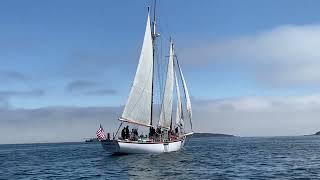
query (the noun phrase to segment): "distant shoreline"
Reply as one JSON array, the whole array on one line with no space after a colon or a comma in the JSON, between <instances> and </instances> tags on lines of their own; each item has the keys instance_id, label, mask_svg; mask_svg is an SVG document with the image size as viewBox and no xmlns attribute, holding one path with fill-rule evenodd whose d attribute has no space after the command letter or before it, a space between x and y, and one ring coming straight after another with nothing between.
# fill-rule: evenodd
<instances>
[{"instance_id":1,"label":"distant shoreline","mask_svg":"<svg viewBox=\"0 0 320 180\"><path fill-rule=\"evenodd\" d=\"M213 133L195 133L190 137L192 138L196 138L211 137L238 137L236 136L227 134ZM86 138L85 143L96 143L100 141L96 138L89 138L91 139L87 139Z\"/></svg>"},{"instance_id":2,"label":"distant shoreline","mask_svg":"<svg viewBox=\"0 0 320 180\"><path fill-rule=\"evenodd\" d=\"M42 145L49 144L71 144L86 143L90 143L94 144L98 142L100 142L95 140L97 138L89 138L82 141L73 141L55 142L39 142L21 143L0 143L0 146L4 146L19 145L17 146L24 145L39 145L44 144ZM242 137L240 136L232 135L228 134L212 133L195 133L189 138L202 138L211 137L215 137L219 138L219 137L223 138ZM311 136L320 137L320 131L318 132L313 134L305 135L278 136L255 136L249 137L245 136L243 137L250 138L264 138L291 137L296 137ZM89 139L93 139L92 141ZM87 139L87 142L86 141Z\"/></svg>"},{"instance_id":3,"label":"distant shoreline","mask_svg":"<svg viewBox=\"0 0 320 180\"><path fill-rule=\"evenodd\" d=\"M213 133L194 133L192 136L192 138L196 138L211 137L238 137L236 136L227 134Z\"/></svg>"}]
</instances>

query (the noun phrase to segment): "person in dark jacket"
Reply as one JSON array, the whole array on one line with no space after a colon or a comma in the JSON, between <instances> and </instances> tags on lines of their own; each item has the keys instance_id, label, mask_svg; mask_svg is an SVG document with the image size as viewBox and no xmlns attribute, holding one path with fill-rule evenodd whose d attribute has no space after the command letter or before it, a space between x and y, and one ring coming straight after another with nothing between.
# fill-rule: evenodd
<instances>
[{"instance_id":1,"label":"person in dark jacket","mask_svg":"<svg viewBox=\"0 0 320 180\"><path fill-rule=\"evenodd\" d=\"M127 125L125 129L126 140L127 139L131 138L130 137L129 126Z\"/></svg>"},{"instance_id":2,"label":"person in dark jacket","mask_svg":"<svg viewBox=\"0 0 320 180\"><path fill-rule=\"evenodd\" d=\"M175 129L175 133L177 137L179 134L179 130L177 126Z\"/></svg>"},{"instance_id":3,"label":"person in dark jacket","mask_svg":"<svg viewBox=\"0 0 320 180\"><path fill-rule=\"evenodd\" d=\"M155 133L155 129L152 127L150 127L149 138L154 138Z\"/></svg>"},{"instance_id":4,"label":"person in dark jacket","mask_svg":"<svg viewBox=\"0 0 320 180\"><path fill-rule=\"evenodd\" d=\"M125 127L124 127L121 132L121 138L124 139L126 138L125 131Z\"/></svg>"}]
</instances>

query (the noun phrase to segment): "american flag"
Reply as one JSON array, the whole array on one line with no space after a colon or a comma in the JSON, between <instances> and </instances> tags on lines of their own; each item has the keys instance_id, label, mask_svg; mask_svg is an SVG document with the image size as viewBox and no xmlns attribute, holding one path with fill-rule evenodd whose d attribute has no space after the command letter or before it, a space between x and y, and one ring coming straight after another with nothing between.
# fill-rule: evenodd
<instances>
[{"instance_id":1,"label":"american flag","mask_svg":"<svg viewBox=\"0 0 320 180\"><path fill-rule=\"evenodd\" d=\"M98 140L105 140L106 138L102 125L100 123L100 126L96 133Z\"/></svg>"}]
</instances>

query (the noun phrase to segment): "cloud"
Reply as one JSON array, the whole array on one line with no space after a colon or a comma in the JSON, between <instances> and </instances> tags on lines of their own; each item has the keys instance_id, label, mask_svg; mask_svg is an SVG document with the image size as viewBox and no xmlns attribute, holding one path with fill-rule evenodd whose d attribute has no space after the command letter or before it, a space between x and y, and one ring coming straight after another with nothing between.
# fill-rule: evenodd
<instances>
[{"instance_id":1,"label":"cloud","mask_svg":"<svg viewBox=\"0 0 320 180\"><path fill-rule=\"evenodd\" d=\"M9 107L9 103L7 98L3 97L0 96L0 109L8 109Z\"/></svg>"},{"instance_id":2,"label":"cloud","mask_svg":"<svg viewBox=\"0 0 320 180\"><path fill-rule=\"evenodd\" d=\"M95 133L100 123L103 125L106 132L114 132L119 124L117 120L122 109L121 107L44 107L46 108L32 109L0 109L1 116L0 119L0 144L13 143L49 142L81 141L85 138L95 137Z\"/></svg>"},{"instance_id":3,"label":"cloud","mask_svg":"<svg viewBox=\"0 0 320 180\"><path fill-rule=\"evenodd\" d=\"M44 90L36 89L35 90L23 91L5 90L0 90L0 110L3 109L9 109L11 107L11 103L10 102L11 98L15 98L18 97L22 98L31 97L37 97L45 95L45 91Z\"/></svg>"},{"instance_id":4,"label":"cloud","mask_svg":"<svg viewBox=\"0 0 320 180\"><path fill-rule=\"evenodd\" d=\"M70 82L67 86L67 90L71 92L76 91L86 90L92 88L92 87L96 87L99 85L96 82L84 80L78 80Z\"/></svg>"},{"instance_id":5,"label":"cloud","mask_svg":"<svg viewBox=\"0 0 320 180\"><path fill-rule=\"evenodd\" d=\"M273 136L296 135L300 135L311 134L320 130L320 122L318 117L320 116L320 95L311 95L309 96L281 97L244 97L223 99L207 100L198 100L194 101L194 126L197 131L214 132L229 133L244 136Z\"/></svg>"},{"instance_id":6,"label":"cloud","mask_svg":"<svg viewBox=\"0 0 320 180\"><path fill-rule=\"evenodd\" d=\"M25 82L30 80L32 79L28 76L22 73L16 71L0 70L0 81L5 82Z\"/></svg>"},{"instance_id":7,"label":"cloud","mask_svg":"<svg viewBox=\"0 0 320 180\"><path fill-rule=\"evenodd\" d=\"M193 124L195 132L211 132L232 134L242 136L276 136L299 135L311 134L320 130L320 94L306 96L282 97L243 97L222 99L202 100L193 100ZM35 109L0 109L1 116L0 119L0 143L50 142L73 141L81 141L83 138L94 137L98 126L101 122L106 132L115 132L119 124L117 119L121 114L123 107L47 107Z\"/></svg>"},{"instance_id":8,"label":"cloud","mask_svg":"<svg viewBox=\"0 0 320 180\"><path fill-rule=\"evenodd\" d=\"M77 80L69 83L66 88L67 90L68 91L72 93L76 93L84 95L94 96L98 96L113 95L117 93L117 91L113 89L103 89L99 83L93 81L83 80Z\"/></svg>"},{"instance_id":9,"label":"cloud","mask_svg":"<svg viewBox=\"0 0 320 180\"><path fill-rule=\"evenodd\" d=\"M85 95L95 95L100 96L109 95L113 95L117 94L117 91L112 89L97 89L99 90L94 90L85 92Z\"/></svg>"},{"instance_id":10,"label":"cloud","mask_svg":"<svg viewBox=\"0 0 320 180\"><path fill-rule=\"evenodd\" d=\"M10 90L4 91L0 91L0 97L4 98L17 97L29 97L42 96L46 93L45 92L44 90L36 89L38 90L22 91L16 91Z\"/></svg>"},{"instance_id":11,"label":"cloud","mask_svg":"<svg viewBox=\"0 0 320 180\"><path fill-rule=\"evenodd\" d=\"M260 83L276 87L287 86L319 85L320 81L320 53L319 49L320 45L320 25L306 25L302 26L290 25L284 25L270 30L253 35L222 40L214 43L206 43L198 44L188 48L183 49L181 53L182 58L191 64L204 65L208 65L236 67L248 72Z\"/></svg>"}]
</instances>

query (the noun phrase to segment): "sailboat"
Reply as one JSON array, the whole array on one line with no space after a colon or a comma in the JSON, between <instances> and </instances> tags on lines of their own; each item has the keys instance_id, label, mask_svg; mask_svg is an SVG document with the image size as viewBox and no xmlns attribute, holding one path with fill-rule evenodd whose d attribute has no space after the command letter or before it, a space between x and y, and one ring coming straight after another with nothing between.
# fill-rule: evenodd
<instances>
[{"instance_id":1,"label":"sailboat","mask_svg":"<svg viewBox=\"0 0 320 180\"><path fill-rule=\"evenodd\" d=\"M169 46L169 55L166 59L166 73L165 84L161 92L162 96L161 104L155 104L154 101L155 67L158 63L155 63L156 39L160 36L156 31L155 6L154 9L153 21L151 21L149 7L148 10L147 20L143 43L136 72L128 99L122 114L119 119L120 125L112 139L106 139L100 140L102 146L105 150L115 154L119 153L123 154L140 153L159 153L177 151L183 147L188 136L193 134L192 125L192 111L190 98L186 82L175 51L175 47L172 39L170 39ZM129 136L124 134L127 127L124 127L124 123L139 128L147 128L149 135L135 136L134 132ZM154 109L156 106L160 107L159 119L156 124L155 118L156 114ZM187 131L186 125L188 123L191 130ZM123 129L119 137L119 131L122 126ZM173 105L177 105L175 111Z\"/></svg>"}]
</instances>

